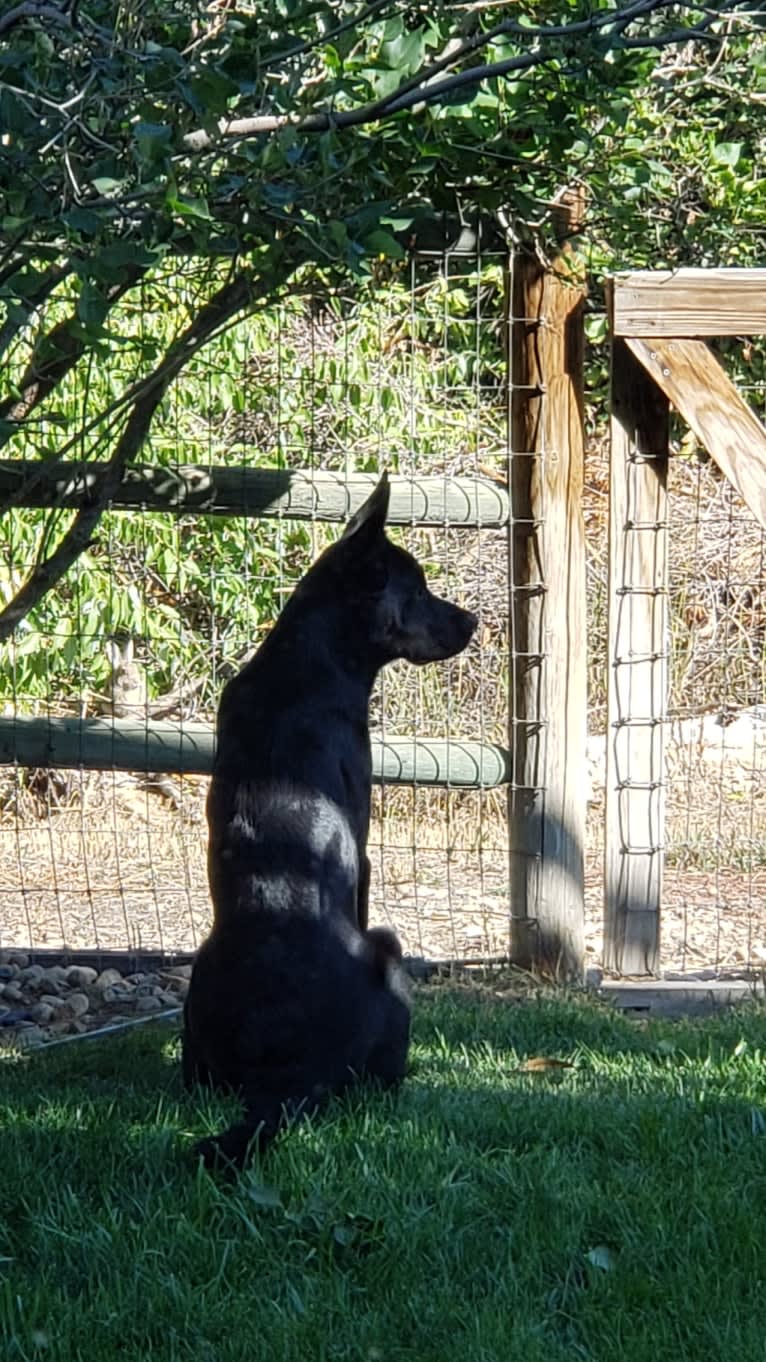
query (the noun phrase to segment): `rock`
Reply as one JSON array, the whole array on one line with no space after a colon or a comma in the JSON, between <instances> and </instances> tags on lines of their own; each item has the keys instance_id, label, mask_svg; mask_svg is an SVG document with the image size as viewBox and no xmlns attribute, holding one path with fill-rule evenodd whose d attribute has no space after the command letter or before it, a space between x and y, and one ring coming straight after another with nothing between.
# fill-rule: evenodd
<instances>
[{"instance_id":1,"label":"rock","mask_svg":"<svg viewBox=\"0 0 766 1362\"><path fill-rule=\"evenodd\" d=\"M145 972L136 972L125 976L125 981L135 985L140 985L145 983L148 977Z\"/></svg>"},{"instance_id":2,"label":"rock","mask_svg":"<svg viewBox=\"0 0 766 1362\"><path fill-rule=\"evenodd\" d=\"M177 977L186 980L190 980L193 966L190 963L173 966L172 973L172 977Z\"/></svg>"},{"instance_id":3,"label":"rock","mask_svg":"<svg viewBox=\"0 0 766 1362\"><path fill-rule=\"evenodd\" d=\"M94 987L101 991L119 984L124 984L123 978L119 971L113 968L105 968L97 977L95 981Z\"/></svg>"},{"instance_id":4,"label":"rock","mask_svg":"<svg viewBox=\"0 0 766 1362\"><path fill-rule=\"evenodd\" d=\"M67 968L60 965L54 965L44 969L41 977L44 982L57 989L67 984Z\"/></svg>"},{"instance_id":5,"label":"rock","mask_svg":"<svg viewBox=\"0 0 766 1362\"><path fill-rule=\"evenodd\" d=\"M181 1002L181 996L178 992L174 992L169 990L162 990L157 995L164 1007L170 1007L177 1008Z\"/></svg>"},{"instance_id":6,"label":"rock","mask_svg":"<svg viewBox=\"0 0 766 1362\"><path fill-rule=\"evenodd\" d=\"M183 1000L187 995L189 988L189 979L172 975L167 980L168 988L164 991L174 997L172 1001L177 1002Z\"/></svg>"},{"instance_id":7,"label":"rock","mask_svg":"<svg viewBox=\"0 0 766 1362\"><path fill-rule=\"evenodd\" d=\"M80 992L76 992L69 995L65 1002L66 1007L75 1018L83 1017L88 1011L90 1006L90 1000L86 993Z\"/></svg>"},{"instance_id":8,"label":"rock","mask_svg":"<svg viewBox=\"0 0 766 1362\"><path fill-rule=\"evenodd\" d=\"M30 1010L30 1016L35 1023L41 1024L45 1024L51 1021L55 1014L55 1010L51 1005L46 1002L40 1001L34 1005Z\"/></svg>"},{"instance_id":9,"label":"rock","mask_svg":"<svg viewBox=\"0 0 766 1362\"><path fill-rule=\"evenodd\" d=\"M33 986L41 980L44 972L43 968L36 964L24 966L20 965L20 977L22 981Z\"/></svg>"},{"instance_id":10,"label":"rock","mask_svg":"<svg viewBox=\"0 0 766 1362\"><path fill-rule=\"evenodd\" d=\"M156 996L161 990L160 985L156 982L150 982L148 981L136 986L135 993L137 998L149 996Z\"/></svg>"},{"instance_id":11,"label":"rock","mask_svg":"<svg viewBox=\"0 0 766 1362\"><path fill-rule=\"evenodd\" d=\"M2 991L2 995L5 1001L15 1003L22 1002L24 998L24 994L22 989L16 982L5 984Z\"/></svg>"},{"instance_id":12,"label":"rock","mask_svg":"<svg viewBox=\"0 0 766 1362\"><path fill-rule=\"evenodd\" d=\"M73 965L68 968L66 977L68 985L80 989L90 987L94 985L98 978L98 972L94 967Z\"/></svg>"},{"instance_id":13,"label":"rock","mask_svg":"<svg viewBox=\"0 0 766 1362\"><path fill-rule=\"evenodd\" d=\"M57 994L41 994L39 1000L41 1004L47 1005L56 1013L63 1011L67 1005L66 1000L62 998Z\"/></svg>"},{"instance_id":14,"label":"rock","mask_svg":"<svg viewBox=\"0 0 766 1362\"><path fill-rule=\"evenodd\" d=\"M28 987L39 993L45 992L48 994L58 996L62 990L62 985L55 978L47 977L44 975L37 980L32 980L28 981Z\"/></svg>"},{"instance_id":15,"label":"rock","mask_svg":"<svg viewBox=\"0 0 766 1362\"><path fill-rule=\"evenodd\" d=\"M17 977L20 972L17 966L10 964L2 964L0 967L0 982L10 981Z\"/></svg>"},{"instance_id":16,"label":"rock","mask_svg":"<svg viewBox=\"0 0 766 1362\"><path fill-rule=\"evenodd\" d=\"M33 965L20 972L20 979L24 981L27 986L39 992L43 990L50 994L58 994L66 984L66 971L60 966L44 968L38 965Z\"/></svg>"},{"instance_id":17,"label":"rock","mask_svg":"<svg viewBox=\"0 0 766 1362\"><path fill-rule=\"evenodd\" d=\"M128 984L120 978L119 983L105 987L101 995L103 1003L109 1003L126 1002L132 1000L134 989Z\"/></svg>"},{"instance_id":18,"label":"rock","mask_svg":"<svg viewBox=\"0 0 766 1362\"><path fill-rule=\"evenodd\" d=\"M8 956L6 963L14 964L22 971L28 968L30 963L28 953L11 952Z\"/></svg>"},{"instance_id":19,"label":"rock","mask_svg":"<svg viewBox=\"0 0 766 1362\"><path fill-rule=\"evenodd\" d=\"M136 998L135 1009L137 1013L147 1013L161 1010L163 1006L161 999L155 994L144 994Z\"/></svg>"}]
</instances>

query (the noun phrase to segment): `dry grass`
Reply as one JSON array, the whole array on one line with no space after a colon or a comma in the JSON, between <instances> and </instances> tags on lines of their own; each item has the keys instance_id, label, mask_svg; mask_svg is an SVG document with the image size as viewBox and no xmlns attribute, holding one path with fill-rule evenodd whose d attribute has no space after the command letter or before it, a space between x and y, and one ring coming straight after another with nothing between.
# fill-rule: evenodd
<instances>
[{"instance_id":1,"label":"dry grass","mask_svg":"<svg viewBox=\"0 0 766 1362\"><path fill-rule=\"evenodd\" d=\"M90 777L95 786L82 808L70 807L31 821L6 817L0 822L1 944L52 948L153 949L182 953L194 949L209 928L210 910L206 879L206 827L199 819L206 782L183 782L184 814L127 781ZM504 955L508 945L508 836L503 792L377 789L370 842L373 870L372 921L393 925L402 937L407 953L437 959ZM760 965L766 946L766 864L738 865L712 842L708 865L689 855L668 865L662 923L664 964L671 969ZM586 855L586 942L588 963L598 963L601 947L603 804L590 809ZM710 777L695 788L709 796L699 809L708 811L708 835L720 811L710 807ZM759 836L766 830L766 805L759 799ZM704 815L697 834L704 840Z\"/></svg>"},{"instance_id":2,"label":"dry grass","mask_svg":"<svg viewBox=\"0 0 766 1362\"><path fill-rule=\"evenodd\" d=\"M669 719L676 721L711 713L726 717L763 701L766 616L766 540L759 525L712 463L687 440L679 457L672 458L669 473L669 543L671 650ZM662 912L662 960L667 969L734 968L762 965L766 948L766 751L755 741L749 754L727 751L726 727L722 727L720 749L705 756L690 742L672 751L666 772L665 873ZM588 448L584 505L588 562L589 727L594 734L606 731L607 630L608 445L594 440ZM589 923L599 910L604 811L597 804L589 815L586 882Z\"/></svg>"}]
</instances>

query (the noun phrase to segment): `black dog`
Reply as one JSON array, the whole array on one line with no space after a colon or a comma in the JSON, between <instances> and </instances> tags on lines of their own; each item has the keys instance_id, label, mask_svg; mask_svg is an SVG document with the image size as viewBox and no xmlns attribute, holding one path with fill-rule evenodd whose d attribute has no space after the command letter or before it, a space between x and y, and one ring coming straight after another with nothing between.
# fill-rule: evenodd
<instances>
[{"instance_id":1,"label":"black dog","mask_svg":"<svg viewBox=\"0 0 766 1362\"><path fill-rule=\"evenodd\" d=\"M197 1147L208 1166L220 1158L241 1166L251 1140L264 1149L286 1118L315 1109L354 1080L371 1077L390 1087L403 1078L409 1038L410 1004L397 936L384 928L367 930L369 864L366 853L371 795L371 759L367 708L377 672L397 657L419 664L448 658L466 647L477 625L474 615L429 593L421 566L384 535L390 488L385 474L371 496L301 581L261 648L224 690L218 714L217 749L207 808L210 835L208 869L214 912L213 928L196 958L185 1008L184 1079L231 1087L243 1096L245 1120Z\"/></svg>"}]
</instances>

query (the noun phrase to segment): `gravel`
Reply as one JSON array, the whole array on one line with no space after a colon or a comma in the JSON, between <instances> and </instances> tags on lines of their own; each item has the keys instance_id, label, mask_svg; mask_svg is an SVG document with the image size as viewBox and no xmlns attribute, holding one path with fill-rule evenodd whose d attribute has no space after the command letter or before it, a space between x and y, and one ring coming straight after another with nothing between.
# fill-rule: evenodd
<instances>
[{"instance_id":1,"label":"gravel","mask_svg":"<svg viewBox=\"0 0 766 1362\"><path fill-rule=\"evenodd\" d=\"M117 968L109 967L99 972L91 966L78 964L42 966L31 962L27 953L0 949L0 1047L29 1049L112 1025L181 1008L188 989L191 965L179 965L171 968L122 974Z\"/></svg>"}]
</instances>

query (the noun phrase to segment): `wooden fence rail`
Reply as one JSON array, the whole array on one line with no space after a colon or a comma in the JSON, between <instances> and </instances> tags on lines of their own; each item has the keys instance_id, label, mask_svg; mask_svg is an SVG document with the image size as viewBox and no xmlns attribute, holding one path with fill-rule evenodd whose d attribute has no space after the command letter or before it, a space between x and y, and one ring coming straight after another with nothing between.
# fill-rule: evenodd
<instances>
[{"instance_id":1,"label":"wooden fence rail","mask_svg":"<svg viewBox=\"0 0 766 1362\"><path fill-rule=\"evenodd\" d=\"M210 774L214 753L214 730L210 725L164 721L149 723L139 719L92 719L18 716L0 718L0 764L18 763L23 766L142 771L187 774ZM511 771L510 753L494 745L465 741L388 737L384 740L373 740L373 777L377 782L491 789L509 782Z\"/></svg>"},{"instance_id":2,"label":"wooden fence rail","mask_svg":"<svg viewBox=\"0 0 766 1362\"><path fill-rule=\"evenodd\" d=\"M343 522L364 502L378 480L377 475L307 474L292 470L245 467L153 465L128 467L110 505L115 510L254 517L277 517ZM503 486L482 478L425 476L413 480L392 476L388 524L498 529L509 521L509 495ZM0 461L0 506L81 508L97 495L109 466L102 463Z\"/></svg>"}]
</instances>

